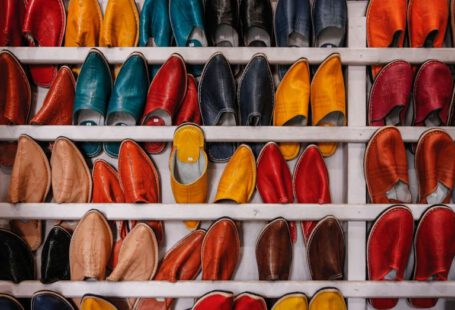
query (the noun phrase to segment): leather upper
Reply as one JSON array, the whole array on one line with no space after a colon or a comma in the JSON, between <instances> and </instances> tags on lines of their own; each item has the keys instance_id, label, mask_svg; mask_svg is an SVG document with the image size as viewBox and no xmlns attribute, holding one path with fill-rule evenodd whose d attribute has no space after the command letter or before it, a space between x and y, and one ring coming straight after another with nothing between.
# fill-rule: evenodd
<instances>
[{"instance_id":1,"label":"leather upper","mask_svg":"<svg viewBox=\"0 0 455 310\"><path fill-rule=\"evenodd\" d=\"M247 46L268 47L272 46L273 34L273 10L270 1L256 0L242 0L240 3L240 9L241 27L243 35L243 46ZM261 29L263 33L258 36L257 29Z\"/></svg>"},{"instance_id":2,"label":"leather upper","mask_svg":"<svg viewBox=\"0 0 455 310\"><path fill-rule=\"evenodd\" d=\"M93 167L92 178L93 176L93 195L92 202L97 203L121 203L125 202L125 199L122 187L120 181L118 173L110 164L103 160L96 160Z\"/></svg>"},{"instance_id":3,"label":"leather upper","mask_svg":"<svg viewBox=\"0 0 455 310\"><path fill-rule=\"evenodd\" d=\"M139 38L139 14L134 0L109 0L104 14L104 18L101 26L100 41L100 46L111 47L132 47L137 46Z\"/></svg>"},{"instance_id":4,"label":"leather upper","mask_svg":"<svg viewBox=\"0 0 455 310\"><path fill-rule=\"evenodd\" d=\"M309 0L305 0L301 1L297 0L279 0L277 4L274 20L276 44L279 47L310 47L312 30L311 9Z\"/></svg>"},{"instance_id":5,"label":"leather upper","mask_svg":"<svg viewBox=\"0 0 455 310\"><path fill-rule=\"evenodd\" d=\"M17 299L12 296L5 294L0 294L0 308L6 310L24 310L23 306L21 305Z\"/></svg>"},{"instance_id":6,"label":"leather upper","mask_svg":"<svg viewBox=\"0 0 455 310\"><path fill-rule=\"evenodd\" d=\"M292 293L284 296L277 300L273 306L271 310L307 310L308 308L308 301L307 297L303 294L299 293Z\"/></svg>"},{"instance_id":7,"label":"leather upper","mask_svg":"<svg viewBox=\"0 0 455 310\"><path fill-rule=\"evenodd\" d=\"M5 0L0 3L0 46L21 46L23 42L22 31L22 26L24 18L26 6L26 1L22 0L21 1L13 0Z\"/></svg>"},{"instance_id":8,"label":"leather upper","mask_svg":"<svg viewBox=\"0 0 455 310\"><path fill-rule=\"evenodd\" d=\"M74 308L68 300L67 300L61 295L52 291L39 291L33 295L31 302L32 309L35 310L74 310Z\"/></svg>"},{"instance_id":9,"label":"leather upper","mask_svg":"<svg viewBox=\"0 0 455 310\"><path fill-rule=\"evenodd\" d=\"M343 296L337 289L323 289L314 295L310 302L309 306L309 310L330 310L334 309L339 310L347 310L347 306Z\"/></svg>"},{"instance_id":10,"label":"leather upper","mask_svg":"<svg viewBox=\"0 0 455 310\"><path fill-rule=\"evenodd\" d=\"M38 47L53 46L57 47L62 46L64 36L66 21L66 12L62 0L28 0L26 9L24 22L22 28L23 34L31 47L38 46ZM57 66L47 65L35 65L30 67L31 76L37 86L48 87L57 74Z\"/></svg>"},{"instance_id":11,"label":"leather upper","mask_svg":"<svg viewBox=\"0 0 455 310\"><path fill-rule=\"evenodd\" d=\"M238 148L230 160L225 167L219 182L215 198L215 202L228 201L232 201L236 203L248 203L252 198L256 185L256 166L254 154L249 146L242 144Z\"/></svg>"},{"instance_id":12,"label":"leather upper","mask_svg":"<svg viewBox=\"0 0 455 310\"><path fill-rule=\"evenodd\" d=\"M240 257L240 242L238 228L233 220L226 218L222 218L212 224L207 232L202 245L202 280L230 280L232 277L239 261Z\"/></svg>"},{"instance_id":13,"label":"leather upper","mask_svg":"<svg viewBox=\"0 0 455 310\"><path fill-rule=\"evenodd\" d=\"M30 120L30 124L35 125L72 125L72 118L73 104L75 96L75 84L76 84L74 76L70 68L66 66L62 66L59 70L48 91L41 108L35 116Z\"/></svg>"},{"instance_id":14,"label":"leather upper","mask_svg":"<svg viewBox=\"0 0 455 310\"><path fill-rule=\"evenodd\" d=\"M312 13L313 14L314 38L314 42L313 46L318 47L342 47L346 33L347 21L348 19L347 14L347 2L338 0L317 0L314 1Z\"/></svg>"},{"instance_id":15,"label":"leather upper","mask_svg":"<svg viewBox=\"0 0 455 310\"><path fill-rule=\"evenodd\" d=\"M233 310L233 297L232 293L219 291L215 291L207 294L198 299L192 308L192 310Z\"/></svg>"},{"instance_id":16,"label":"leather upper","mask_svg":"<svg viewBox=\"0 0 455 310\"><path fill-rule=\"evenodd\" d=\"M258 239L256 246L256 259L258 267L259 280L270 281L283 281L288 280L292 261L292 245L290 231L287 221L282 218L278 218L267 224L262 231Z\"/></svg>"},{"instance_id":17,"label":"leather upper","mask_svg":"<svg viewBox=\"0 0 455 310\"><path fill-rule=\"evenodd\" d=\"M248 293L243 293L235 297L234 301L234 305L232 309L239 310L267 310L267 305L263 297L254 294Z\"/></svg>"},{"instance_id":18,"label":"leather upper","mask_svg":"<svg viewBox=\"0 0 455 310\"><path fill-rule=\"evenodd\" d=\"M207 36L211 46L224 46L235 47L239 46L239 41L240 37L239 30L239 9L237 0L215 0L213 1L205 1L205 21Z\"/></svg>"},{"instance_id":19,"label":"leather upper","mask_svg":"<svg viewBox=\"0 0 455 310\"><path fill-rule=\"evenodd\" d=\"M148 46L166 47L171 45L172 33L169 16L168 0L145 0L140 15L140 27L139 46L143 47Z\"/></svg>"},{"instance_id":20,"label":"leather upper","mask_svg":"<svg viewBox=\"0 0 455 310\"><path fill-rule=\"evenodd\" d=\"M175 40L177 46L181 47L190 46L196 47L207 46L207 41L204 30L203 11L202 1L196 0L169 0L169 12L171 25ZM195 31L199 31L199 38L193 36Z\"/></svg>"},{"instance_id":21,"label":"leather upper","mask_svg":"<svg viewBox=\"0 0 455 310\"><path fill-rule=\"evenodd\" d=\"M202 124L201 114L199 109L198 100L198 89L195 78L189 74L187 76L187 90L184 98L178 110L173 119L173 123L178 126L186 122L194 123L200 125Z\"/></svg>"},{"instance_id":22,"label":"leather upper","mask_svg":"<svg viewBox=\"0 0 455 310\"><path fill-rule=\"evenodd\" d=\"M33 280L35 275L34 262L33 255L28 245L17 235L9 231L0 228L0 280L11 281L14 283L18 283L27 280Z\"/></svg>"},{"instance_id":23,"label":"leather upper","mask_svg":"<svg viewBox=\"0 0 455 310\"><path fill-rule=\"evenodd\" d=\"M413 73L411 65L407 62L402 60L395 60L384 66L375 79L369 95L368 116L368 125L373 126L398 125L405 125L405 119L409 104L411 93L411 89L413 82Z\"/></svg>"},{"instance_id":24,"label":"leather upper","mask_svg":"<svg viewBox=\"0 0 455 310\"><path fill-rule=\"evenodd\" d=\"M99 3L97 0L69 0L65 39L65 47L94 47L99 46L99 41L101 25L103 20L103 17Z\"/></svg>"},{"instance_id":25,"label":"leather upper","mask_svg":"<svg viewBox=\"0 0 455 310\"><path fill-rule=\"evenodd\" d=\"M417 0L409 1L408 14L407 16L410 47L442 47L444 41L449 15L449 5L448 1L442 0L427 1Z\"/></svg>"},{"instance_id":26,"label":"leather upper","mask_svg":"<svg viewBox=\"0 0 455 310\"><path fill-rule=\"evenodd\" d=\"M82 300L80 308L80 310L119 310L115 306L105 299L102 298L97 296L90 295L86 295Z\"/></svg>"},{"instance_id":27,"label":"leather upper","mask_svg":"<svg viewBox=\"0 0 455 310\"><path fill-rule=\"evenodd\" d=\"M67 230L60 226L54 226L49 233L43 247L41 255L41 283L51 283L62 280L70 280L69 250L71 238L71 234Z\"/></svg>"}]
</instances>

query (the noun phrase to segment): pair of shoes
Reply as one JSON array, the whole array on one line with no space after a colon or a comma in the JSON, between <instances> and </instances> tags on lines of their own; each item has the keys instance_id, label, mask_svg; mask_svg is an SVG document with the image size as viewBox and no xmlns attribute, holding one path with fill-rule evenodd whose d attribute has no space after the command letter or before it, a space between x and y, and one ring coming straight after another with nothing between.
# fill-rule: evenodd
<instances>
[{"instance_id":1,"label":"pair of shoes","mask_svg":"<svg viewBox=\"0 0 455 310\"><path fill-rule=\"evenodd\" d=\"M273 113L273 126L307 126L309 118L309 108L311 102L311 118L313 126L344 126L346 123L346 103L345 86L341 63L340 55L335 53L331 55L322 62L318 68L310 84L310 71L307 59L301 58L294 63L286 73L278 86L275 96L275 105ZM300 143L280 143L280 149L283 155L286 160L292 160L298 156L300 149ZM318 143L319 147L323 156L327 157L333 155L336 151L337 143Z\"/></svg>"},{"instance_id":2,"label":"pair of shoes","mask_svg":"<svg viewBox=\"0 0 455 310\"><path fill-rule=\"evenodd\" d=\"M453 80L451 70L449 66L437 60L429 60L422 64L417 72L415 79L412 67L408 62L401 60L396 60L383 67L377 76L370 91L368 117L368 125L373 126L398 125L405 125L406 116L412 91L413 105L413 115L412 126L444 126L449 124L450 111L452 110L452 98ZM413 89L410 88L414 85Z\"/></svg>"},{"instance_id":3,"label":"pair of shoes","mask_svg":"<svg viewBox=\"0 0 455 310\"><path fill-rule=\"evenodd\" d=\"M364 173L370 199L372 203L411 203L411 193L409 187L408 166L405 148L400 132L396 127L387 126L377 130L368 143L364 160ZM423 204L429 203L433 204L450 202L452 190L454 186L455 170L455 163L453 159L455 155L455 146L452 139L448 133L440 129L429 129L420 136L416 149L415 160L415 167L418 184L418 203Z\"/></svg>"},{"instance_id":4,"label":"pair of shoes","mask_svg":"<svg viewBox=\"0 0 455 310\"><path fill-rule=\"evenodd\" d=\"M408 207L401 205L396 205L389 208L380 215L372 227L368 239L367 249L368 269L368 280L385 281L403 281L412 245L414 239L414 247L415 259L412 280L417 281L446 281L451 264L455 256L455 232L452 228L455 224L455 212L447 206L441 205L435 205L426 210L422 216L414 234L414 221L412 213ZM389 309L394 307L399 299L387 298L369 299L375 309ZM438 299L432 298L413 298L408 300L411 306L419 308L430 308L436 305Z\"/></svg>"}]
</instances>

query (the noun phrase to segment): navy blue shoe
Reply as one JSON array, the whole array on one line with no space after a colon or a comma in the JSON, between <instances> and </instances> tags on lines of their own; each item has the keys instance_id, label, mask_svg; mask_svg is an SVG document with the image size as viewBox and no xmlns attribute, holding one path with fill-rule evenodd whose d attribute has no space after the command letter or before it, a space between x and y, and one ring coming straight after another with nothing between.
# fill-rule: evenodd
<instances>
[{"instance_id":1,"label":"navy blue shoe","mask_svg":"<svg viewBox=\"0 0 455 310\"><path fill-rule=\"evenodd\" d=\"M24 308L17 299L16 299L12 296L5 294L0 294L0 309L3 310L24 310Z\"/></svg>"},{"instance_id":2,"label":"navy blue shoe","mask_svg":"<svg viewBox=\"0 0 455 310\"><path fill-rule=\"evenodd\" d=\"M313 25L314 47L339 47L343 46L346 34L347 22L347 4L346 0L315 0L313 7Z\"/></svg>"},{"instance_id":3,"label":"navy blue shoe","mask_svg":"<svg viewBox=\"0 0 455 310\"><path fill-rule=\"evenodd\" d=\"M39 291L34 294L32 298L31 307L32 310L75 310L71 303L59 294L52 291Z\"/></svg>"}]
</instances>

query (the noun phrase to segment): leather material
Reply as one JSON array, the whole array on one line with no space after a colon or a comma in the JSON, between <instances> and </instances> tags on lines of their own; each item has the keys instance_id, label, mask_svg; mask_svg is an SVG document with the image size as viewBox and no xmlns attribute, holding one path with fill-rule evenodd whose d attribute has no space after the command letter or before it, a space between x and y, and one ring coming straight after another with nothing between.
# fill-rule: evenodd
<instances>
[{"instance_id":1,"label":"leather material","mask_svg":"<svg viewBox=\"0 0 455 310\"><path fill-rule=\"evenodd\" d=\"M300 293L292 293L286 295L282 297L277 301L276 301L271 310L308 310L308 300L306 296L304 294Z\"/></svg>"},{"instance_id":2,"label":"leather material","mask_svg":"<svg viewBox=\"0 0 455 310\"><path fill-rule=\"evenodd\" d=\"M46 284L62 280L70 280L69 248L70 247L71 235L67 230L60 226L54 226L49 233L43 247L41 255L41 282Z\"/></svg>"},{"instance_id":3,"label":"leather material","mask_svg":"<svg viewBox=\"0 0 455 310\"><path fill-rule=\"evenodd\" d=\"M202 245L202 280L229 280L232 278L238 264L240 257L240 242L238 229L234 221L228 218L222 218L213 223L207 232Z\"/></svg>"},{"instance_id":4,"label":"leather material","mask_svg":"<svg viewBox=\"0 0 455 310\"><path fill-rule=\"evenodd\" d=\"M408 8L408 15L407 17L408 23L409 41L410 47L442 47L444 41L449 15L449 2L444 0L435 0L430 2L419 0L410 0Z\"/></svg>"},{"instance_id":5,"label":"leather material","mask_svg":"<svg viewBox=\"0 0 455 310\"><path fill-rule=\"evenodd\" d=\"M195 78L189 74L187 76L187 90L184 98L178 110L173 119L173 123L178 126L186 122L189 122L201 125L202 121L198 103L198 89Z\"/></svg>"},{"instance_id":6,"label":"leather material","mask_svg":"<svg viewBox=\"0 0 455 310\"><path fill-rule=\"evenodd\" d=\"M166 47L171 46L172 35L172 31L170 23L169 14L168 0L145 0L140 15L140 29L139 46L143 47L147 46Z\"/></svg>"},{"instance_id":7,"label":"leather material","mask_svg":"<svg viewBox=\"0 0 455 310\"><path fill-rule=\"evenodd\" d=\"M206 64L202 73L199 85L199 106L201 113L203 125L210 126L220 126L224 123L228 123L227 125L237 125L237 110L235 94L236 85L230 64L223 54L219 53L214 53ZM235 143L208 143L207 148L209 159L214 162L225 162L232 156L235 150ZM229 123L227 119L230 119Z\"/></svg>"},{"instance_id":8,"label":"leather material","mask_svg":"<svg viewBox=\"0 0 455 310\"><path fill-rule=\"evenodd\" d=\"M443 126L448 125L449 112L451 105L452 98L453 80L449 66L437 60L429 60L422 65L417 73L414 83L414 103L413 126ZM427 121L433 113L437 118L437 122L434 120L427 124Z\"/></svg>"},{"instance_id":9,"label":"leather material","mask_svg":"<svg viewBox=\"0 0 455 310\"><path fill-rule=\"evenodd\" d=\"M284 76L277 89L275 95L275 104L273 112L273 126L304 126L308 124L310 92L310 76L309 65L307 59L302 58L293 64ZM280 143L279 146L285 160L291 160L298 156L300 149L300 143Z\"/></svg>"},{"instance_id":10,"label":"leather material","mask_svg":"<svg viewBox=\"0 0 455 310\"><path fill-rule=\"evenodd\" d=\"M111 47L132 47L137 46L139 38L139 14L134 0L109 0L105 12L100 34L100 46Z\"/></svg>"},{"instance_id":11,"label":"leather material","mask_svg":"<svg viewBox=\"0 0 455 310\"><path fill-rule=\"evenodd\" d=\"M199 298L192 308L192 310L233 310L233 295L229 292L213 291Z\"/></svg>"},{"instance_id":12,"label":"leather material","mask_svg":"<svg viewBox=\"0 0 455 310\"><path fill-rule=\"evenodd\" d=\"M307 257L312 280L342 280L343 278L345 255L345 244L343 231L341 225L335 217L331 216L327 216L317 223L309 236L307 244Z\"/></svg>"},{"instance_id":13,"label":"leather material","mask_svg":"<svg viewBox=\"0 0 455 310\"><path fill-rule=\"evenodd\" d=\"M192 47L198 47L207 46L207 41L204 30L203 11L202 1L198 0L169 0L169 12L171 25L176 43L177 47L183 47L187 46ZM195 30L200 31L201 38L191 38Z\"/></svg>"},{"instance_id":14,"label":"leather material","mask_svg":"<svg viewBox=\"0 0 455 310\"><path fill-rule=\"evenodd\" d=\"M336 289L323 289L314 295L310 302L309 306L309 310L347 310L347 306L343 296L341 292Z\"/></svg>"},{"instance_id":15,"label":"leather material","mask_svg":"<svg viewBox=\"0 0 455 310\"><path fill-rule=\"evenodd\" d=\"M169 161L169 168L170 172L171 186L174 198L177 203L205 203L208 195L208 173L207 175L208 160L205 148L204 135L200 127L192 124L185 124L178 127L174 133L173 146ZM196 229L199 225L199 221L184 221L188 229Z\"/></svg>"},{"instance_id":16,"label":"leather material","mask_svg":"<svg viewBox=\"0 0 455 310\"><path fill-rule=\"evenodd\" d=\"M10 181L7 199L9 203L39 203L44 202L50 189L51 181L51 172L48 159L40 146L31 138L25 135L21 135L18 141L18 146ZM11 220L10 225L13 231L19 235L30 247L32 251L36 251L42 243L42 224L40 220L20 221L22 220Z\"/></svg>"},{"instance_id":17,"label":"leather material","mask_svg":"<svg viewBox=\"0 0 455 310\"><path fill-rule=\"evenodd\" d=\"M213 1L205 1L205 21L207 36L211 46L220 46L239 47L239 9L237 0L215 0ZM229 29L229 33L233 38L223 38L224 29Z\"/></svg>"},{"instance_id":18,"label":"leather material","mask_svg":"<svg viewBox=\"0 0 455 310\"><path fill-rule=\"evenodd\" d=\"M118 308L116 307L108 301L98 296L86 295L82 300L80 308L80 310L118 310Z\"/></svg>"},{"instance_id":19,"label":"leather material","mask_svg":"<svg viewBox=\"0 0 455 310\"><path fill-rule=\"evenodd\" d=\"M103 18L99 3L95 0L69 0L65 39L65 47L94 47L99 46L99 39L101 26Z\"/></svg>"},{"instance_id":20,"label":"leather material","mask_svg":"<svg viewBox=\"0 0 455 310\"><path fill-rule=\"evenodd\" d=\"M185 64L183 58L177 54L172 54L162 66L153 79L148 90L145 107L142 118L141 125L156 126L172 125L172 120L183 100L187 91L187 73ZM145 148L148 153L154 154L162 152L166 145L164 142L158 142L150 143L145 143ZM164 114L167 117L163 118Z\"/></svg>"},{"instance_id":21,"label":"leather material","mask_svg":"<svg viewBox=\"0 0 455 310\"><path fill-rule=\"evenodd\" d=\"M342 47L343 45L346 34L346 30L348 17L347 8L347 2L344 0L316 0L313 5L313 11L312 9L314 30L313 31L314 35L314 41L313 46L318 47ZM324 38L329 35L329 39Z\"/></svg>"},{"instance_id":22,"label":"leather material","mask_svg":"<svg viewBox=\"0 0 455 310\"><path fill-rule=\"evenodd\" d=\"M34 294L31 301L31 305L33 310L73 310L75 309L68 300L67 300L61 295L55 292L51 291L39 291Z\"/></svg>"},{"instance_id":23,"label":"leather material","mask_svg":"<svg viewBox=\"0 0 455 310\"><path fill-rule=\"evenodd\" d=\"M9 82L7 83L0 83L0 125L25 125L28 119L31 103L31 88L26 74L18 59L8 51L4 50L0 52L0 80ZM17 148L17 142L1 142L0 145L2 152L0 152L0 165L9 167L13 166L15 156Z\"/></svg>"},{"instance_id":24,"label":"leather material","mask_svg":"<svg viewBox=\"0 0 455 310\"><path fill-rule=\"evenodd\" d=\"M262 0L242 0L240 3L240 10L241 26L243 37L243 46L255 46L268 47L272 46L273 34L273 10L270 1ZM268 40L264 40L253 38L254 31L250 32L254 28L258 28L265 32L269 36Z\"/></svg>"},{"instance_id":25,"label":"leather material","mask_svg":"<svg viewBox=\"0 0 455 310\"><path fill-rule=\"evenodd\" d=\"M309 203L324 204L331 203L330 186L329 174L323 158L317 146L313 145L309 145L300 156L295 166L293 176L293 190L298 203ZM317 221L302 221L301 225L304 238L306 241L317 224Z\"/></svg>"},{"instance_id":26,"label":"leather material","mask_svg":"<svg viewBox=\"0 0 455 310\"><path fill-rule=\"evenodd\" d=\"M125 198L125 203L157 203L161 202L161 190L160 177L157 169L153 161L137 143L130 139L126 139L121 144L119 153L118 166L119 175ZM160 221L147 221L147 224L153 228L156 237L159 244L164 236L164 222Z\"/></svg>"},{"instance_id":27,"label":"leather material","mask_svg":"<svg viewBox=\"0 0 455 310\"><path fill-rule=\"evenodd\" d=\"M200 229L192 232L186 236L173 246L166 254L162 260L156 276L154 278L155 281L166 281L175 282L181 280L194 280L200 272L201 266L201 249L203 240L206 234L206 231ZM145 298L139 300L134 309L137 310L142 310L161 309L166 310L171 308L174 300L175 299L169 298L159 300L154 298Z\"/></svg>"},{"instance_id":28,"label":"leather material","mask_svg":"<svg viewBox=\"0 0 455 310\"><path fill-rule=\"evenodd\" d=\"M404 275L412 247L414 226L414 222L412 213L409 208L402 205L396 205L389 208L380 215L376 220L371 229L368 237L367 250L367 258L368 280L383 281L400 281L404 280ZM374 298L369 300L372 306L376 309L390 309L396 306L398 299L390 298Z\"/></svg>"},{"instance_id":29,"label":"leather material","mask_svg":"<svg viewBox=\"0 0 455 310\"><path fill-rule=\"evenodd\" d=\"M122 66L116 79L114 85L109 101L106 117L106 126L135 126L140 118L144 107L147 94L147 89L149 85L148 67L145 57L140 52L133 52L127 59ZM104 143L104 150L110 157L118 158L120 143Z\"/></svg>"},{"instance_id":30,"label":"leather material","mask_svg":"<svg viewBox=\"0 0 455 310\"><path fill-rule=\"evenodd\" d=\"M92 189L92 181L89 169L83 156L74 144L68 139L64 137L60 137L55 141L50 162L52 170L52 188L54 201L58 203L87 203L91 201Z\"/></svg>"},{"instance_id":31,"label":"leather material","mask_svg":"<svg viewBox=\"0 0 455 310\"><path fill-rule=\"evenodd\" d=\"M7 310L24 310L23 306L21 305L17 299L12 296L5 294L0 294L0 309Z\"/></svg>"},{"instance_id":32,"label":"leather material","mask_svg":"<svg viewBox=\"0 0 455 310\"><path fill-rule=\"evenodd\" d=\"M267 310L267 305L263 297L254 294L248 293L243 293L235 297L234 301L234 305L232 309L237 310Z\"/></svg>"},{"instance_id":33,"label":"leather material","mask_svg":"<svg viewBox=\"0 0 455 310\"><path fill-rule=\"evenodd\" d=\"M33 255L28 245L17 235L9 231L0 228L0 280L11 281L14 283L18 283L27 280L33 280L35 275Z\"/></svg>"},{"instance_id":34,"label":"leather material","mask_svg":"<svg viewBox=\"0 0 455 310\"><path fill-rule=\"evenodd\" d=\"M313 126L346 126L346 105L345 86L340 55L335 53L327 57L324 61L318 68L313 78L311 85L311 100L312 122ZM318 145L324 157L333 155L336 151L337 143L319 143ZM334 114L338 115L335 122L327 118Z\"/></svg>"},{"instance_id":35,"label":"leather material","mask_svg":"<svg viewBox=\"0 0 455 310\"><path fill-rule=\"evenodd\" d=\"M453 159L455 156L455 145L449 134L443 130L434 128L430 129L423 133L418 142L415 157L415 166L418 183L418 203L424 204L433 203L450 203L454 186L455 172L455 163ZM432 194L435 193L438 187L438 183L442 184L448 191L445 197L441 197L436 201Z\"/></svg>"},{"instance_id":36,"label":"leather material","mask_svg":"<svg viewBox=\"0 0 455 310\"><path fill-rule=\"evenodd\" d=\"M110 164L103 160L96 160L93 167L92 178L93 176L93 194L92 203L124 203L125 199L122 187L120 183L118 172L113 168Z\"/></svg>"},{"instance_id":37,"label":"leather material","mask_svg":"<svg viewBox=\"0 0 455 310\"><path fill-rule=\"evenodd\" d=\"M16 1L18 0L5 0L0 3L0 46L20 46L23 44L22 29L22 24L23 24L26 6L26 1L24 0Z\"/></svg>"},{"instance_id":38,"label":"leather material","mask_svg":"<svg viewBox=\"0 0 455 310\"><path fill-rule=\"evenodd\" d=\"M364 172L369 195L370 199L372 203L403 203L410 202L411 197L405 201L401 201L397 199L392 199L388 198L387 193L399 182L403 183L407 188L409 185L408 170L406 152L402 138L398 128L387 126L377 130L370 140L365 151L364 166Z\"/></svg>"},{"instance_id":39,"label":"leather material","mask_svg":"<svg viewBox=\"0 0 455 310\"><path fill-rule=\"evenodd\" d=\"M411 65L407 62L402 60L397 60L391 62L382 68L376 78L370 91L368 109L368 125L373 126L398 125L405 125L405 119L409 104L411 93L411 89L413 82L413 73Z\"/></svg>"},{"instance_id":40,"label":"leather material","mask_svg":"<svg viewBox=\"0 0 455 310\"><path fill-rule=\"evenodd\" d=\"M56 77L53 81L40 109L36 115L30 120L30 124L35 125L72 125L72 118L73 104L75 96L75 86L76 82L73 74L70 68L66 66L62 66L59 70Z\"/></svg>"},{"instance_id":41,"label":"leather material","mask_svg":"<svg viewBox=\"0 0 455 310\"><path fill-rule=\"evenodd\" d=\"M274 107L274 85L273 78L267 58L264 54L255 54L245 68L239 82L239 86L237 92L237 98L239 106L240 115L239 122L241 126L270 126L272 123L272 115ZM249 145L251 146L256 156L258 155L264 145L260 143L254 143ZM255 2L245 0L242 2ZM265 3L270 1L262 1Z\"/></svg>"},{"instance_id":42,"label":"leather material","mask_svg":"<svg viewBox=\"0 0 455 310\"><path fill-rule=\"evenodd\" d=\"M412 280L421 281L447 281L448 274L453 260L455 256L455 231L451 228L455 227L455 213L450 208L443 205L435 205L427 210L422 216L416 231L414 243L415 253L415 260L413 276ZM427 298L417 299L408 299L411 306L418 308L429 308L436 305L438 299Z\"/></svg>"},{"instance_id":43,"label":"leather material","mask_svg":"<svg viewBox=\"0 0 455 310\"><path fill-rule=\"evenodd\" d=\"M248 145L242 144L238 148L230 160L225 167L219 182L215 198L215 202L221 202L226 201L238 203L248 203L252 198L256 185L256 175L257 177L255 158L251 149Z\"/></svg>"},{"instance_id":44,"label":"leather material","mask_svg":"<svg viewBox=\"0 0 455 310\"><path fill-rule=\"evenodd\" d=\"M259 281L285 281L289 279L289 275L292 262L292 246L290 230L287 221L282 218L278 218L267 224L262 231L258 239L256 246L256 259L258 267Z\"/></svg>"},{"instance_id":45,"label":"leather material","mask_svg":"<svg viewBox=\"0 0 455 310\"><path fill-rule=\"evenodd\" d=\"M102 53L96 49L91 49L82 66L77 80L75 97L73 111L73 124L78 125L84 125L97 126L104 125L104 118L106 111L109 98L110 98L113 85L112 77L108 62ZM83 151L87 156L92 157L99 155L102 149L102 144L99 142L94 142L88 143L81 143L81 147ZM84 115L90 112L90 115Z\"/></svg>"},{"instance_id":46,"label":"leather material","mask_svg":"<svg viewBox=\"0 0 455 310\"><path fill-rule=\"evenodd\" d=\"M28 0L22 31L28 42L28 45L32 47L57 47L62 46L64 36L66 21L66 12L62 0ZM49 87L57 74L57 66L45 65L32 65L30 68L31 76L36 85L43 87Z\"/></svg>"},{"instance_id":47,"label":"leather material","mask_svg":"<svg viewBox=\"0 0 455 310\"><path fill-rule=\"evenodd\" d=\"M112 250L113 242L113 238L111 229L105 217L98 210L89 210L83 217L78 224L71 238L69 254L70 258L70 273L72 281L80 281L88 279L95 280L105 280L106 267Z\"/></svg>"},{"instance_id":48,"label":"leather material","mask_svg":"<svg viewBox=\"0 0 455 310\"><path fill-rule=\"evenodd\" d=\"M407 6L407 0L371 0L368 5L366 15L366 30L367 34L366 38L368 47L403 47L406 34ZM372 74L373 78L378 74L381 68L380 66L372 66Z\"/></svg>"}]
</instances>

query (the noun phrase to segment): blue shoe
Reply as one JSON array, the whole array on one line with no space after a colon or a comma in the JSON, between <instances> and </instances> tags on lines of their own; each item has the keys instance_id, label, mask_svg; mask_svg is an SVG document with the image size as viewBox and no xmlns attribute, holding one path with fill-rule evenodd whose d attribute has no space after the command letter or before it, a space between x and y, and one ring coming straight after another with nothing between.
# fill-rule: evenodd
<instances>
[{"instance_id":1,"label":"blue shoe","mask_svg":"<svg viewBox=\"0 0 455 310\"><path fill-rule=\"evenodd\" d=\"M135 52L130 55L122 66L115 82L113 90L109 102L105 126L135 126L140 118L143 112L149 84L149 80L147 62L144 56L140 52ZM111 157L117 158L121 143L113 142L111 143L104 143L104 151Z\"/></svg>"},{"instance_id":2,"label":"blue shoe","mask_svg":"<svg viewBox=\"0 0 455 310\"><path fill-rule=\"evenodd\" d=\"M347 21L347 4L346 0L316 0L313 4L313 25L314 47L339 47L343 46L346 33Z\"/></svg>"},{"instance_id":3,"label":"blue shoe","mask_svg":"<svg viewBox=\"0 0 455 310\"><path fill-rule=\"evenodd\" d=\"M5 294L1 293L0 296L0 309L5 310L24 310L23 306L19 303L19 301L12 296Z\"/></svg>"},{"instance_id":4,"label":"blue shoe","mask_svg":"<svg viewBox=\"0 0 455 310\"><path fill-rule=\"evenodd\" d=\"M73 110L73 121L75 125L96 126L100 126L104 125L104 118L108 101L111 94L113 84L111 72L107 61L102 53L96 49L91 49L82 66L79 76L77 80L75 98ZM100 154L102 150L102 142L85 142L80 144L82 150L88 157L94 157Z\"/></svg>"},{"instance_id":5,"label":"blue shoe","mask_svg":"<svg viewBox=\"0 0 455 310\"><path fill-rule=\"evenodd\" d=\"M40 291L33 294L31 305L32 305L31 310L73 310L75 309L69 301L59 294L55 292L51 291Z\"/></svg>"}]
</instances>

